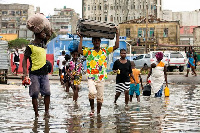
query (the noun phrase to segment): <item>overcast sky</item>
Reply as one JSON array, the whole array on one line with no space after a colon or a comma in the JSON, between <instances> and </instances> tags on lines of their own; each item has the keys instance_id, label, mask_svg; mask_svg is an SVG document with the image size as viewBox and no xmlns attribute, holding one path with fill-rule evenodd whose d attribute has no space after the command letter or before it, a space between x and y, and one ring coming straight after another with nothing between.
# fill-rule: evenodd
<instances>
[{"instance_id":1,"label":"overcast sky","mask_svg":"<svg viewBox=\"0 0 200 133\"><path fill-rule=\"evenodd\" d=\"M63 8L65 5L67 8L71 8L75 9L75 11L81 15L82 11L82 0L0 0L0 3L16 3L31 4L35 6L40 6L42 12L46 15L51 14L52 16L54 12L54 8ZM192 11L198 9L200 9L200 0L163 0L163 9L168 9L174 11Z\"/></svg>"}]
</instances>

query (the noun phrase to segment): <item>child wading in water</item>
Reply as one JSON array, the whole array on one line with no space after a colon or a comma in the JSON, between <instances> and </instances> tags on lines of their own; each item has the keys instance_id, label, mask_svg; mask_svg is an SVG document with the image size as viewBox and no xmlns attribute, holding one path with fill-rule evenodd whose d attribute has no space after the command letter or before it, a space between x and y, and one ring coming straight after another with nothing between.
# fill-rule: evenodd
<instances>
[{"instance_id":1,"label":"child wading in water","mask_svg":"<svg viewBox=\"0 0 200 133\"><path fill-rule=\"evenodd\" d=\"M141 75L140 74L140 70L135 68L135 64L132 60L131 63L132 73L135 79L135 81L133 80L131 76L130 77L130 83L131 81L129 93L130 97L130 102L132 102L132 100L134 92L135 92L136 96L138 102L140 102L140 96L139 98L140 92L139 90L140 86L139 88L139 83L141 83L141 87L143 88Z\"/></svg>"},{"instance_id":2,"label":"child wading in water","mask_svg":"<svg viewBox=\"0 0 200 133\"><path fill-rule=\"evenodd\" d=\"M113 67L113 71L116 72L117 72L116 83L117 84L116 87L116 93L114 103L116 103L118 98L123 91L125 95L125 104L128 104L129 98L130 81L130 79L129 74L133 79L134 80L135 80L133 75L132 72L131 65L130 61L126 59L126 50L121 48L120 53L121 58L115 61Z\"/></svg>"},{"instance_id":3,"label":"child wading in water","mask_svg":"<svg viewBox=\"0 0 200 133\"><path fill-rule=\"evenodd\" d=\"M151 64L150 72L149 73L147 77L147 83L150 76L151 80L151 84L153 93L155 93L155 97L160 97L162 96L163 86L164 81L166 82L166 86L168 86L167 79L167 68L165 64L161 61L163 58L163 54L162 52L158 52L157 54L156 52L156 57L157 61L156 62Z\"/></svg>"},{"instance_id":4,"label":"child wading in water","mask_svg":"<svg viewBox=\"0 0 200 133\"><path fill-rule=\"evenodd\" d=\"M71 51L72 59L69 63L69 69L66 71L67 73L71 78L71 82L70 84L74 93L73 97L73 101L77 102L79 89L79 86L81 82L82 76L82 63L80 59L79 61L79 54L77 50L72 52Z\"/></svg>"},{"instance_id":5,"label":"child wading in water","mask_svg":"<svg viewBox=\"0 0 200 133\"><path fill-rule=\"evenodd\" d=\"M69 72L69 62L71 58L71 56L67 54L65 56L65 60L63 65L64 65L62 72L64 75L64 85L66 89L66 92L69 92L70 84L71 86L70 81L70 77L67 73L68 70Z\"/></svg>"}]
</instances>

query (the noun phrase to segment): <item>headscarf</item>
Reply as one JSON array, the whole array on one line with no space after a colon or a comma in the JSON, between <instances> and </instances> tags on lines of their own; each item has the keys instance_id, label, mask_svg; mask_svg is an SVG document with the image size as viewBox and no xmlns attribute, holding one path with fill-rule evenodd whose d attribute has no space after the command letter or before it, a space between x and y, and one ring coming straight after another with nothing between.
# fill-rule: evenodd
<instances>
[{"instance_id":1,"label":"headscarf","mask_svg":"<svg viewBox=\"0 0 200 133\"><path fill-rule=\"evenodd\" d=\"M157 60L162 60L163 58L163 53L161 52L157 52L156 55L155 55Z\"/></svg>"}]
</instances>

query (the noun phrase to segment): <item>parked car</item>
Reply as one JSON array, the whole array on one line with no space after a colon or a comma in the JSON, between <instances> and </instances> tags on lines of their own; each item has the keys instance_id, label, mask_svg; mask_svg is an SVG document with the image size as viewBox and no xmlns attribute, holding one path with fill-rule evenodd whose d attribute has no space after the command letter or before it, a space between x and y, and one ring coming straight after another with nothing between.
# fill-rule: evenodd
<instances>
[{"instance_id":1,"label":"parked car","mask_svg":"<svg viewBox=\"0 0 200 133\"><path fill-rule=\"evenodd\" d=\"M186 61L187 61L186 57L184 57L183 53L179 52L172 52L168 54L170 55L169 56L168 67L167 67L170 72L171 72L175 69L179 69L180 72L183 72L184 68L186 65Z\"/></svg>"},{"instance_id":2,"label":"parked car","mask_svg":"<svg viewBox=\"0 0 200 133\"><path fill-rule=\"evenodd\" d=\"M136 68L140 69L141 68L145 65L147 65L149 68L151 64L150 57L152 56L149 54L139 54L141 55L137 55L136 58L133 59L134 62L136 66Z\"/></svg>"},{"instance_id":3,"label":"parked car","mask_svg":"<svg viewBox=\"0 0 200 133\"><path fill-rule=\"evenodd\" d=\"M169 57L169 53L168 52L164 52L163 55L162 63L163 61L167 67L168 65ZM151 60L151 64L156 61L156 57L155 56L157 52L163 52L161 51L151 51L150 53L151 57L150 62Z\"/></svg>"}]
</instances>

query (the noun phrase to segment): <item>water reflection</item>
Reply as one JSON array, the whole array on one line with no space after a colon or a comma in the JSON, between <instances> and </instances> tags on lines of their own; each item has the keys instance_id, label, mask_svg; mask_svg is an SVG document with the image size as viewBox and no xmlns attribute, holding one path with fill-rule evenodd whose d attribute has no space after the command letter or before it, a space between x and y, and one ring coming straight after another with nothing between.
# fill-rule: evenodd
<instances>
[{"instance_id":1,"label":"water reflection","mask_svg":"<svg viewBox=\"0 0 200 133\"><path fill-rule=\"evenodd\" d=\"M50 113L51 117L48 119L43 117L44 111L43 98L38 99L39 101L39 112L40 116L38 118L34 118L34 113L32 108L31 99L28 94L28 89L24 89L8 90L10 89L0 90L0 131L3 132L65 132L90 133L113 133L120 132L124 133L133 132L184 132L200 132L200 93L200 86L196 86L170 85L170 96L159 98L140 96L142 102L138 103L135 98L127 107L124 103L124 96L119 97L117 105L112 103L115 95L114 84L107 84L106 86L104 99L101 115L95 114L92 118L89 114L90 108L88 100L88 93L87 84L84 84L79 93L79 98L77 103L72 102L72 92L66 93L62 87L58 85L51 85L52 97L51 95Z\"/></svg>"}]
</instances>

